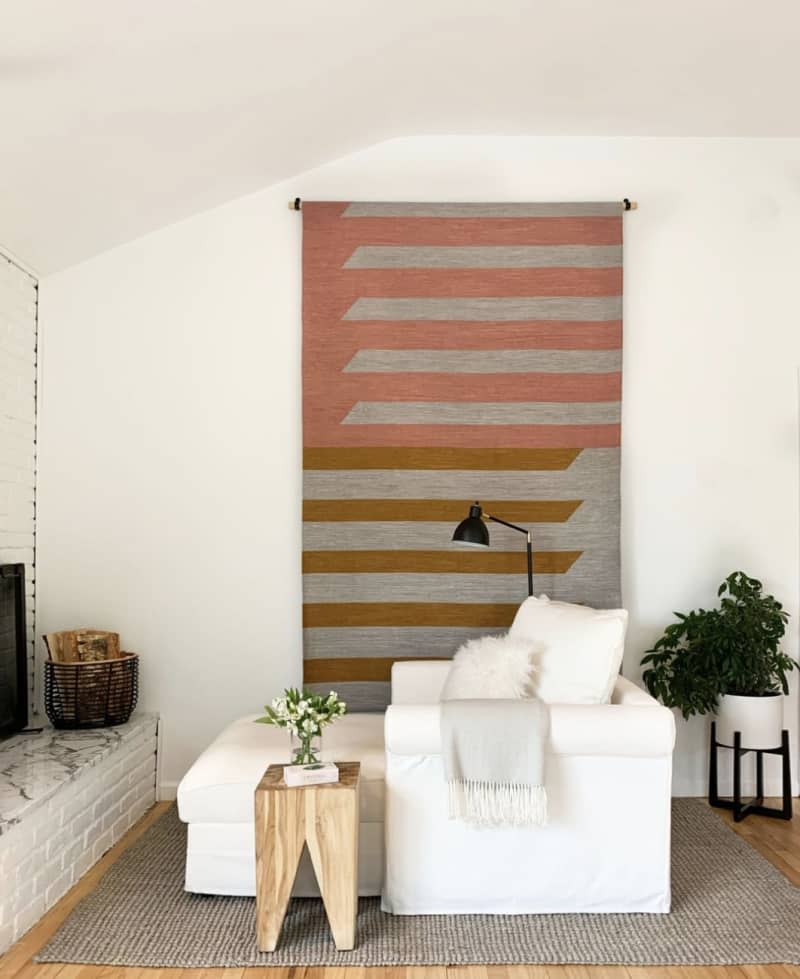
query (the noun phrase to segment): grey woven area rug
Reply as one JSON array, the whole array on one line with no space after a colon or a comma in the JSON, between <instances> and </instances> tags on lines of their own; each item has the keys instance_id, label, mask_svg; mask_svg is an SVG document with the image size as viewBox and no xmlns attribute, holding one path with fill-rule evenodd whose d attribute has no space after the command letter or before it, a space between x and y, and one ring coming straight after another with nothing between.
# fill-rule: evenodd
<instances>
[{"instance_id":1,"label":"grey woven area rug","mask_svg":"<svg viewBox=\"0 0 800 979\"><path fill-rule=\"evenodd\" d=\"M172 807L117 861L36 958L41 962L65 962L150 967L316 966L320 965L367 966L467 964L559 963L646 965L703 965L749 963L800 963L800 891L698 800L676 800L673 815L673 912L668 915L429 916L397 917L381 913L378 898L360 900L356 949L338 953L332 943L320 900L293 900L276 953L259 953L254 942L255 899L188 895L182 889L185 831Z\"/></svg>"}]
</instances>

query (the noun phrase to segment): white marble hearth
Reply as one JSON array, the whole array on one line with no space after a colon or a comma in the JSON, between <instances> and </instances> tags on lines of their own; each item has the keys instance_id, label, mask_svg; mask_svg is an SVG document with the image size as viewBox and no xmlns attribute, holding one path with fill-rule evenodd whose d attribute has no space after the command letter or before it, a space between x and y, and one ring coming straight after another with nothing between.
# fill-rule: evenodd
<instances>
[{"instance_id":1,"label":"white marble hearth","mask_svg":"<svg viewBox=\"0 0 800 979\"><path fill-rule=\"evenodd\" d=\"M47 728L40 734L18 735L0 743L0 878L3 884L0 894L0 954L38 920L120 837L155 801L158 715L137 712L127 724L109 728L72 731Z\"/></svg>"}]
</instances>

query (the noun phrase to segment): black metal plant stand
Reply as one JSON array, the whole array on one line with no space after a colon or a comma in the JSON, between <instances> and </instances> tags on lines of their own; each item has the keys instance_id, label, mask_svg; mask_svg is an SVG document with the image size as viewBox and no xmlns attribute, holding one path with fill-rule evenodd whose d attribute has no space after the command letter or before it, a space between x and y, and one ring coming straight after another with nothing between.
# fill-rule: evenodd
<instances>
[{"instance_id":1,"label":"black metal plant stand","mask_svg":"<svg viewBox=\"0 0 800 979\"><path fill-rule=\"evenodd\" d=\"M718 743L716 739L716 723L712 721L709 770L709 805L716 807L732 810L734 821L739 822L751 813L786 820L792 819L791 773L790 768L789 733L786 729L782 731L780 747L769 749L751 749L741 747L741 732L734 732L734 747ZM764 806L763 758L765 754L779 755L782 759L782 778L783 804L781 808ZM720 747L733 750L733 799L720 798L718 791L718 775L717 754ZM743 803L741 796L741 758L750 751L754 751L756 755L756 797Z\"/></svg>"}]
</instances>

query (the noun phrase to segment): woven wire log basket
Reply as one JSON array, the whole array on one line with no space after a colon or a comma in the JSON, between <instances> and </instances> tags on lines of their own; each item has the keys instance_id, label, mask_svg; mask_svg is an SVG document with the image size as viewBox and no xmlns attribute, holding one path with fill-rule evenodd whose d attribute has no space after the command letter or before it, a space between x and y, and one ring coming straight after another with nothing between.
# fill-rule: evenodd
<instances>
[{"instance_id":1,"label":"woven wire log basket","mask_svg":"<svg viewBox=\"0 0 800 979\"><path fill-rule=\"evenodd\" d=\"M45 661L45 711L55 728L93 728L122 724L128 721L136 705L138 694L138 654L122 653L119 658L93 662L64 663L49 659Z\"/></svg>"}]
</instances>

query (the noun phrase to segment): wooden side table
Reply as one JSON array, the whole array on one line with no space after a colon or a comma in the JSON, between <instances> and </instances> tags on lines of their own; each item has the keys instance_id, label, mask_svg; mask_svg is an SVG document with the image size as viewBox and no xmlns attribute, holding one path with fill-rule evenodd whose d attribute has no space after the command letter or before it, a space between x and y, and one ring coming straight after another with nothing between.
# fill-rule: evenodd
<instances>
[{"instance_id":1,"label":"wooden side table","mask_svg":"<svg viewBox=\"0 0 800 979\"><path fill-rule=\"evenodd\" d=\"M359 807L358 803L360 762L337 763L340 775L339 783L289 788L283 782L283 765L269 765L255 792L257 943L260 951L275 951L304 844L308 847L336 947L341 951L354 948L357 905L357 874Z\"/></svg>"}]
</instances>

